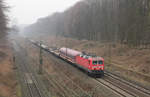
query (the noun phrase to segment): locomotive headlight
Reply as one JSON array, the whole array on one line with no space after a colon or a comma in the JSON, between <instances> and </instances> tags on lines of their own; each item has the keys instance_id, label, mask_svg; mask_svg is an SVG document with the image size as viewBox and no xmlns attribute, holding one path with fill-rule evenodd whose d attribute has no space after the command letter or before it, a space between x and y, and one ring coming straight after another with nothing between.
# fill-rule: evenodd
<instances>
[{"instance_id":1,"label":"locomotive headlight","mask_svg":"<svg viewBox=\"0 0 150 97\"><path fill-rule=\"evenodd\" d=\"M93 66L92 69L94 69L98 68L103 69L105 67L103 66Z\"/></svg>"},{"instance_id":2,"label":"locomotive headlight","mask_svg":"<svg viewBox=\"0 0 150 97\"><path fill-rule=\"evenodd\" d=\"M103 68L103 66L99 66L99 68Z\"/></svg>"}]
</instances>

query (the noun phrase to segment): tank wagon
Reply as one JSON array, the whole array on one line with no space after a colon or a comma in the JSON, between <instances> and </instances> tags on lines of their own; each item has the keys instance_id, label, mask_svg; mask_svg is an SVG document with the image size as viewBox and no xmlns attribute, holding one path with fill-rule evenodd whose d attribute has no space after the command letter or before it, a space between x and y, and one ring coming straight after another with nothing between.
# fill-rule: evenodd
<instances>
[{"instance_id":1,"label":"tank wagon","mask_svg":"<svg viewBox=\"0 0 150 97\"><path fill-rule=\"evenodd\" d=\"M59 56L64 58L73 63L77 66L84 70L90 75L103 76L104 74L104 59L101 57L90 55L84 53L68 48L62 47L64 48L60 48L59 51Z\"/></svg>"}]
</instances>

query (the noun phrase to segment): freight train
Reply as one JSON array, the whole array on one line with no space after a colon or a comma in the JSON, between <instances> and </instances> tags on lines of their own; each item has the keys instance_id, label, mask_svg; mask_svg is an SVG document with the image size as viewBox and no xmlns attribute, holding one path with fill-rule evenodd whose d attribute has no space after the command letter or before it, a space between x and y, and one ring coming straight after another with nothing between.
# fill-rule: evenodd
<instances>
[{"instance_id":1,"label":"freight train","mask_svg":"<svg viewBox=\"0 0 150 97\"><path fill-rule=\"evenodd\" d=\"M104 76L104 60L102 57L94 56L96 55L91 55L81 52L79 52L79 51L68 48L63 47L61 48L51 49L53 48L47 48L49 47L43 44L38 43L40 42L35 42L32 40L31 42L35 45L42 48L47 51L51 53L59 58L60 58L67 61L72 64L87 72L89 74L87 75L99 77Z\"/></svg>"},{"instance_id":2,"label":"freight train","mask_svg":"<svg viewBox=\"0 0 150 97\"><path fill-rule=\"evenodd\" d=\"M104 74L104 59L101 57L100 57L93 55L89 55L75 50L68 48L62 47L64 48L60 48L59 51L59 56L65 59L66 59L72 63L73 63L77 66L83 70L85 70L88 74L94 76L92 75L97 76L103 76Z\"/></svg>"}]
</instances>

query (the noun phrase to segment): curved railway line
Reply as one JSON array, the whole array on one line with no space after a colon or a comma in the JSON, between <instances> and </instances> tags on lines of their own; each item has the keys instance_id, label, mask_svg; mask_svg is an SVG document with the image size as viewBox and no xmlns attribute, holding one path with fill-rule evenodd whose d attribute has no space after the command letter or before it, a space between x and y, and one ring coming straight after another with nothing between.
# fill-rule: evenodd
<instances>
[{"instance_id":1,"label":"curved railway line","mask_svg":"<svg viewBox=\"0 0 150 97\"><path fill-rule=\"evenodd\" d=\"M101 84L111 89L116 93L120 95L122 97L150 97L150 91L148 89L144 88L132 83L125 80L119 77L118 76L106 71L105 74L105 76L104 77L99 79L98 78L94 79L99 82Z\"/></svg>"},{"instance_id":2,"label":"curved railway line","mask_svg":"<svg viewBox=\"0 0 150 97\"><path fill-rule=\"evenodd\" d=\"M141 86L139 86L130 82L127 81L122 78L121 78L118 76L110 72L106 71L105 72L105 76L110 78L114 80L116 83L117 81L117 84L121 83L134 90L135 92L133 92L142 96L139 97L143 96L141 97L148 96L149 97L150 95L150 90L147 89ZM137 90L139 92L136 93ZM137 96L136 94L135 96ZM129 89L128 90L129 92Z\"/></svg>"},{"instance_id":3,"label":"curved railway line","mask_svg":"<svg viewBox=\"0 0 150 97\"><path fill-rule=\"evenodd\" d=\"M58 86L60 90L61 91L62 91L64 95L62 96L67 97L82 97L82 95L86 95L86 97L92 97L88 92L84 91L81 87L71 80L68 76L63 73L64 72L59 73L59 76L57 78L57 79L54 79L50 77L50 76L46 70L43 70L44 74L46 74L46 76L47 80L51 83L52 81L54 84L54 86ZM64 84L57 82L59 81L57 80L59 77L60 76L64 76L62 77L68 81L68 83L71 83L75 89L76 90L72 89L71 89L65 86L68 84L66 84L62 85ZM60 62L54 58L51 57L51 58L55 63L56 64L60 66L62 63L60 65ZM59 70L55 65L54 67L55 71L59 71ZM59 80L61 80L61 82L65 82L64 81L60 79Z\"/></svg>"},{"instance_id":4,"label":"curved railway line","mask_svg":"<svg viewBox=\"0 0 150 97\"><path fill-rule=\"evenodd\" d=\"M150 97L150 90L132 83L110 72L106 71L105 72L105 76L101 78L91 78L100 85L105 87L109 89L114 93L121 97ZM24 97L49 97L49 95L42 91L45 91L42 85L38 79L39 79L37 75L34 73L37 73L36 69L35 71L36 66L28 64L28 61L30 60L24 59L23 60L21 56L25 56L26 55L26 51L24 54L22 51L14 51L18 54L15 56L17 56L19 60L18 61L19 65L18 66L20 75L22 75L21 78L23 79L21 79L25 84L25 88L24 88L28 94L24 94L27 95ZM43 70L44 76L47 81L43 84L51 84L51 86L57 90L61 91L60 96L63 97L81 97L83 96L79 94L83 94L87 96L85 97L93 97L92 94L89 93L83 89L77 84L70 79L65 73L58 73L60 74L57 78L52 78L46 70ZM59 57L58 54L55 54L55 50L49 49L51 50L45 50L47 54L50 53L53 57L53 55L56 57L52 58L50 58L56 62L54 63L58 65L58 66L62 64L61 62L62 62L66 61L61 58L59 59L64 60L62 61L60 61L56 58L60 58ZM59 79L59 76L63 76L70 84L71 82L75 89L71 89L65 86L67 85L61 82L63 82L63 79ZM22 49L20 45L16 42L15 43L15 47L18 47L18 49ZM55 71L59 71L59 69L58 68L54 66ZM35 62L37 61L35 60L31 60ZM37 44L33 44L35 45L38 47L40 47L36 45ZM33 69L35 70L31 70L31 68ZM71 62L66 62L69 63ZM65 69L64 67L63 69ZM20 52L22 53L19 53Z\"/></svg>"},{"instance_id":5,"label":"curved railway line","mask_svg":"<svg viewBox=\"0 0 150 97\"><path fill-rule=\"evenodd\" d=\"M150 91L147 89L134 84L127 81L109 72L105 72L105 76L104 77L99 79L98 78L94 79L99 83L105 86L110 89L116 93L120 96L123 97L150 97ZM55 51L52 51L52 55L53 53ZM50 50L49 52L51 52Z\"/></svg>"},{"instance_id":6,"label":"curved railway line","mask_svg":"<svg viewBox=\"0 0 150 97\"><path fill-rule=\"evenodd\" d=\"M42 70L44 75L45 84L49 85L55 89L55 90L59 91L59 93L60 97L83 97L83 95L87 97L93 97L85 91L79 86L71 80L68 76L63 73L59 73L59 76L56 78L55 79L56 75L55 74L55 77L54 77L49 74L47 70L44 69ZM65 82L61 79L59 79L60 76L64 76L62 77L67 80L64 80L69 82L67 83L70 83L75 89L68 88L67 86L68 85L62 82ZM57 64L61 65L58 60L57 61L55 57L55 59L51 57L49 58L55 61L55 64ZM55 71L59 71L59 70L58 68L54 66ZM38 68L34 65L33 64L31 68ZM37 62L35 59L31 58L33 62ZM48 60L48 64L50 64L49 62ZM45 55L44 53L43 57ZM49 55L48 53L47 55Z\"/></svg>"},{"instance_id":7,"label":"curved railway line","mask_svg":"<svg viewBox=\"0 0 150 97\"><path fill-rule=\"evenodd\" d=\"M27 63L27 60L22 59L22 56L24 56L21 51L17 51L19 52L16 52L16 56L18 59L18 66L17 66L19 70L20 75L21 73L22 81L24 82L21 82L25 84L23 85L27 88L24 88L23 93L24 94L23 97L48 97L47 95L42 93L41 90L41 88L39 88L40 85L35 77L37 76L33 76L34 74L32 70L29 70L32 68L27 67L30 65ZM18 50L22 49L20 45L16 42L13 44L18 48L14 48ZM26 65L28 64L28 66ZM25 92L27 93L24 93Z\"/></svg>"},{"instance_id":8,"label":"curved railway line","mask_svg":"<svg viewBox=\"0 0 150 97\"><path fill-rule=\"evenodd\" d=\"M129 95L124 93L124 92L113 85L112 85L104 80L102 79L95 79L99 84L109 89L119 96L122 97L132 97Z\"/></svg>"}]
</instances>

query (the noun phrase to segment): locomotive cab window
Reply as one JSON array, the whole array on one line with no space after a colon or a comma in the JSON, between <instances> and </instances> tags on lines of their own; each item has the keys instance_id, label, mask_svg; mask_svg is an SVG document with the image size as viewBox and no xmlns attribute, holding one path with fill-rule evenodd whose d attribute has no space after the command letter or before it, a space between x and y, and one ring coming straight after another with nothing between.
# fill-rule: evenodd
<instances>
[{"instance_id":1,"label":"locomotive cab window","mask_svg":"<svg viewBox=\"0 0 150 97\"><path fill-rule=\"evenodd\" d=\"M93 61L93 65L97 65L98 61Z\"/></svg>"},{"instance_id":2,"label":"locomotive cab window","mask_svg":"<svg viewBox=\"0 0 150 97\"><path fill-rule=\"evenodd\" d=\"M98 64L103 64L103 61L98 61Z\"/></svg>"}]
</instances>

